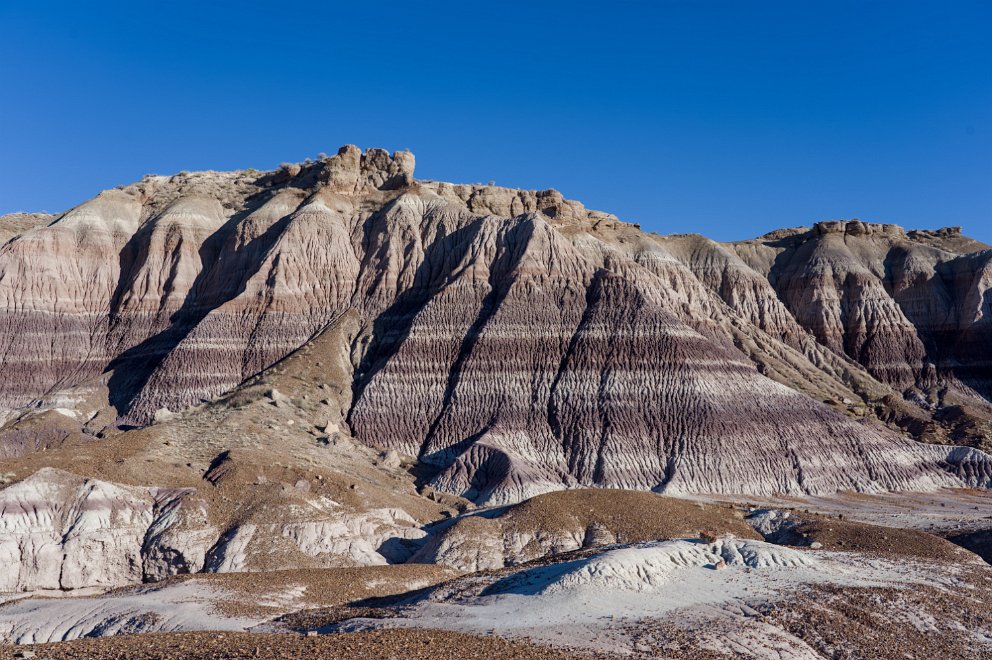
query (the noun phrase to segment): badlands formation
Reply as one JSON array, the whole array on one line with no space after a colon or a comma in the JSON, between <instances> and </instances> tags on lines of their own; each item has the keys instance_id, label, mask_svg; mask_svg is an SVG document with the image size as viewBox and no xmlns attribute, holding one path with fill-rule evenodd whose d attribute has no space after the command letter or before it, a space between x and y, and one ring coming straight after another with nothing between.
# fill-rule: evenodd
<instances>
[{"instance_id":1,"label":"badlands formation","mask_svg":"<svg viewBox=\"0 0 992 660\"><path fill-rule=\"evenodd\" d=\"M45 657L263 654L450 656L453 646L482 656L817 657L939 653L948 658L992 654L991 550L992 535L992 249L953 229L914 230L853 220L823 222L730 244L691 234L660 236L547 191L415 180L413 154L346 146L335 155L271 171L202 172L153 177L103 193L59 216L17 214L0 218L0 561L0 638L14 644L42 644Z\"/></svg>"}]
</instances>

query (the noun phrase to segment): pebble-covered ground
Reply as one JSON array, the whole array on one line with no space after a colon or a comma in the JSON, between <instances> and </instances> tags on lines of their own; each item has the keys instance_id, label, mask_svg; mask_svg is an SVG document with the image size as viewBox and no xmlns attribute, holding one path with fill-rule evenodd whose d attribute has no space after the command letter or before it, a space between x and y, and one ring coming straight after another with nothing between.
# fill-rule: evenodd
<instances>
[{"instance_id":1,"label":"pebble-covered ground","mask_svg":"<svg viewBox=\"0 0 992 660\"><path fill-rule=\"evenodd\" d=\"M350 660L367 659L408 659L455 660L503 658L521 660L567 660L571 658L593 658L545 646L509 641L496 637L471 635L445 631L431 630L400 629L307 637L295 634L221 633L206 632L150 634L82 639L67 642L0 649L0 658L29 657L52 659L150 660L169 658L262 658L266 659L297 658L320 658Z\"/></svg>"}]
</instances>

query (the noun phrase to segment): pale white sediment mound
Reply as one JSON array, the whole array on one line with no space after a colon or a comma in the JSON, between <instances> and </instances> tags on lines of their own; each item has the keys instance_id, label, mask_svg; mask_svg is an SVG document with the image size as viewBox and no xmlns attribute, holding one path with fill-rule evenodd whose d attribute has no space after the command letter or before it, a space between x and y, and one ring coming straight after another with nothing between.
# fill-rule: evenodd
<instances>
[{"instance_id":1,"label":"pale white sediment mound","mask_svg":"<svg viewBox=\"0 0 992 660\"><path fill-rule=\"evenodd\" d=\"M0 640L18 644L38 643L123 634L196 630L243 630L258 622L258 618L234 617L225 616L216 610L215 602L223 597L223 593L198 584L181 583L161 589L145 589L92 598L55 598L28 599L6 605L0 612Z\"/></svg>"},{"instance_id":2,"label":"pale white sediment mound","mask_svg":"<svg viewBox=\"0 0 992 660\"><path fill-rule=\"evenodd\" d=\"M651 592L666 587L688 568L708 568L716 570L725 567L767 569L815 567L818 561L808 553L757 541L726 538L710 543L693 540L679 540L652 542L610 550L591 557L533 571L525 571L494 585L486 593L512 592L521 593L523 585L533 586L533 593L547 595L583 590Z\"/></svg>"},{"instance_id":3,"label":"pale white sediment mound","mask_svg":"<svg viewBox=\"0 0 992 660\"><path fill-rule=\"evenodd\" d=\"M4 567L0 574L0 593L44 589L74 589L88 587L112 587L141 581L145 577L159 577L199 569L210 540L210 532L204 533L205 521L197 528L191 528L181 505L192 506L188 492L124 486L94 479L87 479L59 470L44 468L31 477L0 492L0 561Z\"/></svg>"},{"instance_id":4,"label":"pale white sediment mound","mask_svg":"<svg viewBox=\"0 0 992 660\"><path fill-rule=\"evenodd\" d=\"M189 573L271 570L293 568L300 564L319 567L381 565L406 560L426 534L409 514L395 506L358 511L300 492L293 503L280 502L278 516L255 518L224 530L211 523L207 503L195 488L164 488L123 485L80 476L53 468L45 468L0 492L0 595L43 590L107 589Z\"/></svg>"}]
</instances>

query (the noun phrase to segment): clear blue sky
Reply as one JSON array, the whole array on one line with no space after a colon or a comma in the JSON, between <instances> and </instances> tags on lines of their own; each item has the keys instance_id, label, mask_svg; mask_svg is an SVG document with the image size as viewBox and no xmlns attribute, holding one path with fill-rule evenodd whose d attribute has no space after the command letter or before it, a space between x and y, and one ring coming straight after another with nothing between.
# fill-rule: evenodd
<instances>
[{"instance_id":1,"label":"clear blue sky","mask_svg":"<svg viewBox=\"0 0 992 660\"><path fill-rule=\"evenodd\" d=\"M271 168L349 144L411 150L417 155L419 178L562 190L565 195L662 233L696 231L727 241L823 219L853 217L920 228L960 224L975 237L992 243L992 2L929 2L755 1L605 2L288 2L60 2L0 0L0 211L63 210L106 188L155 173L200 169Z\"/></svg>"}]
</instances>

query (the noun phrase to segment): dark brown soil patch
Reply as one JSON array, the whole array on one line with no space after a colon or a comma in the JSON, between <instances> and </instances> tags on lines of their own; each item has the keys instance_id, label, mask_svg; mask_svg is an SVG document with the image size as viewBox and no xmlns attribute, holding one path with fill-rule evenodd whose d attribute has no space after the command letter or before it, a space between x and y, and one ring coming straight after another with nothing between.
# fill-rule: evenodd
<instances>
[{"instance_id":1,"label":"dark brown soil patch","mask_svg":"<svg viewBox=\"0 0 992 660\"><path fill-rule=\"evenodd\" d=\"M952 561L973 558L973 555L947 540L922 531L879 526L810 514L792 514L799 523L793 530L795 541L805 540L802 545L817 542L826 550L861 552L903 556L929 560Z\"/></svg>"},{"instance_id":2,"label":"dark brown soil patch","mask_svg":"<svg viewBox=\"0 0 992 660\"><path fill-rule=\"evenodd\" d=\"M202 632L188 633L165 633L122 636L18 647L22 650L31 650L41 657L53 659L86 658L108 660L146 660L166 658L318 658L352 660L359 658L392 658L446 660L505 658L523 660L560 660L582 657L559 649L522 642L513 642L498 638L435 630L396 629L344 634L324 635L309 637L291 633L271 634ZM0 657L13 657L14 649L0 649Z\"/></svg>"},{"instance_id":3,"label":"dark brown soil patch","mask_svg":"<svg viewBox=\"0 0 992 660\"><path fill-rule=\"evenodd\" d=\"M762 538L742 518L740 512L728 505L704 504L688 500L664 496L649 492L608 489L580 489L554 492L539 495L509 509L500 519L507 529L518 531L563 531L586 528L593 524L601 525L616 535L618 543L629 543L670 538L697 537L704 531L720 534L730 533L738 537L756 539Z\"/></svg>"}]
</instances>

